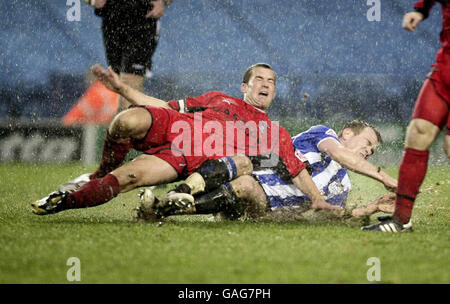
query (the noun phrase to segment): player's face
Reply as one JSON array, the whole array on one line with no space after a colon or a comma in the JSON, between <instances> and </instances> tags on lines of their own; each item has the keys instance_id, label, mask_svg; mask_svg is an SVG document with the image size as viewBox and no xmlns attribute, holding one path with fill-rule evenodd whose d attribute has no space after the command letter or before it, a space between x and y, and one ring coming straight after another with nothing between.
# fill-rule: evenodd
<instances>
[{"instance_id":1,"label":"player's face","mask_svg":"<svg viewBox=\"0 0 450 304\"><path fill-rule=\"evenodd\" d=\"M366 159L375 152L376 147L377 149L378 143L377 136L374 130L371 127L367 127L356 136L351 129L344 130L345 139L343 143L345 147L351 150L359 155L363 158Z\"/></svg>"},{"instance_id":2,"label":"player's face","mask_svg":"<svg viewBox=\"0 0 450 304\"><path fill-rule=\"evenodd\" d=\"M248 84L243 83L241 86L241 90L244 94L244 100L255 107L265 111L270 105L276 94L275 78L276 76L273 70L262 67L257 67L252 70L252 75L249 80Z\"/></svg>"}]
</instances>

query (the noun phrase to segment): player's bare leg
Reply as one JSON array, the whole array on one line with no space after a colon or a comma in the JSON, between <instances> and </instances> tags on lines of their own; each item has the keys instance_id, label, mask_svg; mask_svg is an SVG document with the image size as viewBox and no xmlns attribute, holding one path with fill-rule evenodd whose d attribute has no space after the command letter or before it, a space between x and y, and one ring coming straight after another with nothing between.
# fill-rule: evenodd
<instances>
[{"instance_id":1,"label":"player's bare leg","mask_svg":"<svg viewBox=\"0 0 450 304\"><path fill-rule=\"evenodd\" d=\"M138 187L165 184L172 182L178 177L177 171L167 162L155 156L151 155L142 154L129 163L127 163L111 172L118 180L120 188L120 193L124 193L132 190Z\"/></svg>"}]
</instances>

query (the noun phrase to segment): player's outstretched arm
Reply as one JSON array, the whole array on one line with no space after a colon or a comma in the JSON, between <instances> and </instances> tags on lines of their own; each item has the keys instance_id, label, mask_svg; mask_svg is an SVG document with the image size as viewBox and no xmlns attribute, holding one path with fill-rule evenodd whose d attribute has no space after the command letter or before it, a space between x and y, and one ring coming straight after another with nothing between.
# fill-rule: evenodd
<instances>
[{"instance_id":1,"label":"player's outstretched arm","mask_svg":"<svg viewBox=\"0 0 450 304\"><path fill-rule=\"evenodd\" d=\"M311 199L312 203L312 209L318 210L322 209L329 210L336 210L341 211L342 209L338 206L332 205L326 202L306 169L303 169L293 180L294 184L305 194Z\"/></svg>"},{"instance_id":2,"label":"player's outstretched arm","mask_svg":"<svg viewBox=\"0 0 450 304\"><path fill-rule=\"evenodd\" d=\"M338 143L332 139L328 139L321 142L318 147L322 151L328 154L333 160L337 162L342 166L350 170L355 172L372 178L384 184L385 188L389 191L395 192L397 185L397 180L391 177L386 173L380 170L361 156L355 153L349 149Z\"/></svg>"},{"instance_id":3,"label":"player's outstretched arm","mask_svg":"<svg viewBox=\"0 0 450 304\"><path fill-rule=\"evenodd\" d=\"M101 65L97 64L93 66L92 65L91 69L94 74L98 79L102 81L105 86L109 89L121 95L128 100L131 104L136 105L146 105L156 107L171 108L168 103L164 101L147 95L133 88L121 81L119 75L113 71L112 67L108 67L108 69L103 68Z\"/></svg>"},{"instance_id":4,"label":"player's outstretched arm","mask_svg":"<svg viewBox=\"0 0 450 304\"><path fill-rule=\"evenodd\" d=\"M415 12L410 12L404 15L402 23L402 27L407 30L413 32L415 32L416 26L424 19L424 15L422 13L413 11Z\"/></svg>"}]
</instances>

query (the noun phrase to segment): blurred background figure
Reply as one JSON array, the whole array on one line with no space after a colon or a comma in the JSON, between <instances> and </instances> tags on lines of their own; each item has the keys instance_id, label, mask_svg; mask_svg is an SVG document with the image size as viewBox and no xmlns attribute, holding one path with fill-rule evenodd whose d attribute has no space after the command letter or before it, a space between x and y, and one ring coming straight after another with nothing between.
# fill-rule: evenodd
<instances>
[{"instance_id":1,"label":"blurred background figure","mask_svg":"<svg viewBox=\"0 0 450 304\"><path fill-rule=\"evenodd\" d=\"M152 57L157 46L159 37L159 29L160 25L159 20L163 15L166 7L173 0L83 0L95 8L95 14L102 18L102 32L108 65L112 67L116 73L119 73L122 81L134 88L143 91L144 76L151 76L152 61ZM119 97L118 112L126 109L130 105L128 101L122 97Z\"/></svg>"}]
</instances>

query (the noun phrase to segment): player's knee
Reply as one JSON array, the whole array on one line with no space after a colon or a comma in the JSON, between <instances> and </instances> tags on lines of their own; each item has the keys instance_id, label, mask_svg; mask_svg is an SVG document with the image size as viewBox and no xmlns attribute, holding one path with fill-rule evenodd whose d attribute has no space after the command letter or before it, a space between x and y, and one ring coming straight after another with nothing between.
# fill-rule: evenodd
<instances>
[{"instance_id":1,"label":"player's knee","mask_svg":"<svg viewBox=\"0 0 450 304\"><path fill-rule=\"evenodd\" d=\"M114 138L125 138L129 137L133 138L137 137L141 134L145 134L151 125L152 121L150 116L146 109L142 108L134 108L127 110L120 113L115 117L109 128L110 135Z\"/></svg>"},{"instance_id":2,"label":"player's knee","mask_svg":"<svg viewBox=\"0 0 450 304\"><path fill-rule=\"evenodd\" d=\"M251 161L246 155L240 154L241 155L236 155L232 157L237 169L237 176L247 175L251 174L253 170L253 166Z\"/></svg>"},{"instance_id":3,"label":"player's knee","mask_svg":"<svg viewBox=\"0 0 450 304\"><path fill-rule=\"evenodd\" d=\"M132 128L131 123L129 120L131 116L129 112L128 111L124 111L115 116L109 127L109 132L112 137L122 137L123 135L127 135L127 134L131 129Z\"/></svg>"},{"instance_id":4,"label":"player's knee","mask_svg":"<svg viewBox=\"0 0 450 304\"><path fill-rule=\"evenodd\" d=\"M267 206L267 202L264 193L260 193L260 188L259 184L253 177L248 175L244 175L233 181L231 183L236 194L236 195L240 200L241 207L245 213L246 218L257 218L264 215L266 211Z\"/></svg>"},{"instance_id":5,"label":"player's knee","mask_svg":"<svg viewBox=\"0 0 450 304\"><path fill-rule=\"evenodd\" d=\"M234 191L235 191L237 197L241 199L245 199L251 196L253 192L256 188L257 186L257 182L252 176L248 175L244 175L240 177L231 182Z\"/></svg>"},{"instance_id":6,"label":"player's knee","mask_svg":"<svg viewBox=\"0 0 450 304\"><path fill-rule=\"evenodd\" d=\"M417 119L413 119L415 120L412 120L408 127L408 128L407 132L411 133L417 136L421 136L426 135L429 133L430 133L430 128L429 123L422 120Z\"/></svg>"},{"instance_id":7,"label":"player's knee","mask_svg":"<svg viewBox=\"0 0 450 304\"><path fill-rule=\"evenodd\" d=\"M406 138L406 147L422 150L426 150L430 147L433 142L439 131L439 128L430 122L422 119L413 119L410 123L407 129Z\"/></svg>"}]
</instances>

